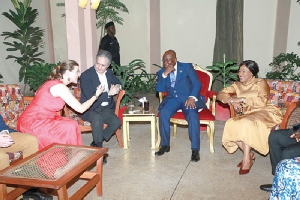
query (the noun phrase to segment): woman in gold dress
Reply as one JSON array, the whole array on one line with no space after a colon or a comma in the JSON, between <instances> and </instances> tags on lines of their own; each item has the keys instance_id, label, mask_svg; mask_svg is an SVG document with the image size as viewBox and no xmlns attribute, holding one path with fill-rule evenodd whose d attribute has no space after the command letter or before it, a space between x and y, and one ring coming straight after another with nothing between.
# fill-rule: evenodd
<instances>
[{"instance_id":1,"label":"woman in gold dress","mask_svg":"<svg viewBox=\"0 0 300 200\"><path fill-rule=\"evenodd\" d=\"M271 128L282 121L281 111L270 103L269 96L270 90L267 82L263 79L257 78L258 76L259 68L256 62L251 60L245 60L240 65L238 74L240 82L236 82L219 92L217 97L221 102L231 104L237 113L243 113L235 117L230 119L226 122L223 133L222 144L229 153L234 153L239 147L243 152L243 161L236 166L240 167L239 174L248 174L255 160L255 156L252 149L254 149L265 156L269 151L268 138Z\"/></svg>"}]
</instances>

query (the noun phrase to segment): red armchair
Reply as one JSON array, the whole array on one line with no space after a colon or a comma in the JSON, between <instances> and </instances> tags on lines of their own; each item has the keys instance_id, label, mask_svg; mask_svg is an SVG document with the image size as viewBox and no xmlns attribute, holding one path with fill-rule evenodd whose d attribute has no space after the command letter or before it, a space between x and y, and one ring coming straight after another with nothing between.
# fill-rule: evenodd
<instances>
[{"instance_id":1,"label":"red armchair","mask_svg":"<svg viewBox=\"0 0 300 200\"><path fill-rule=\"evenodd\" d=\"M200 112L199 113L199 118L200 124L204 124L207 125L207 133L210 144L210 152L214 154L214 149L213 144L215 128L215 113L216 97L217 93L211 90L212 83L213 77L211 73L203 69L195 64L193 64L194 68L195 69L201 83L202 83L202 87L200 93L200 94L204 96L206 100L206 105L208 109L204 109ZM177 136L176 135L177 124L184 125L188 125L188 122L186 121L182 112L177 112L170 120L171 123L173 123L173 136ZM158 137L156 147L158 148L160 144L161 140L159 129L159 113L156 118L157 123ZM160 92L159 97L160 103L165 95L166 97L166 93Z\"/></svg>"}]
</instances>

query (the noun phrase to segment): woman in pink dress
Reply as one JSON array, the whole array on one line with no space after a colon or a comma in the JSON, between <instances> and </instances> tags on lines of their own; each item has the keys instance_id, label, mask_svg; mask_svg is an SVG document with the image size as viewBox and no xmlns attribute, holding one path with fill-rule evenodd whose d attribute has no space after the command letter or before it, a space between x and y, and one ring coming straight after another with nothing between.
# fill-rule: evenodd
<instances>
[{"instance_id":1,"label":"woman in pink dress","mask_svg":"<svg viewBox=\"0 0 300 200\"><path fill-rule=\"evenodd\" d=\"M77 80L80 74L79 66L77 62L72 60L63 61L60 66L55 67L48 78L48 81L43 84L38 90L33 100L22 114L18 120L17 127L18 131L28 133L36 136L39 143L39 150L51 144L56 143L78 145L82 145L81 132L78 123L74 120L60 116L57 112L61 110L66 103L77 112L82 113L88 109L96 100L103 91L106 86L99 86L95 92L95 95L85 102L81 104L73 95L70 91L67 85L71 83L77 83Z\"/></svg>"}]
</instances>

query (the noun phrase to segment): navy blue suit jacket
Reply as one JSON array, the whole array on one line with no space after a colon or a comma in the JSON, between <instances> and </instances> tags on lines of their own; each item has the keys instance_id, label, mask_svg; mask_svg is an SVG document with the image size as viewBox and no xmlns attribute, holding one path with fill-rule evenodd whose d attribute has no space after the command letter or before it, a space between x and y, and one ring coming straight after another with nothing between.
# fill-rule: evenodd
<instances>
[{"instance_id":1,"label":"navy blue suit jacket","mask_svg":"<svg viewBox=\"0 0 300 200\"><path fill-rule=\"evenodd\" d=\"M96 92L96 88L101 84L97 73L94 66L88 69L82 73L80 79L81 97L80 102L82 103L86 101L92 97L95 93ZM104 91L89 109L79 116L84 120L86 121L88 120L90 111L94 110L100 106L102 102L107 102L108 100L110 108L113 109L115 108L115 102L113 97L108 98L108 93ZM111 88L111 84L121 84L121 83L117 77L113 74L112 70L108 68L106 74L105 73L107 80L109 89Z\"/></svg>"},{"instance_id":2,"label":"navy blue suit jacket","mask_svg":"<svg viewBox=\"0 0 300 200\"><path fill-rule=\"evenodd\" d=\"M205 98L200 94L200 92L202 85L192 64L190 63L185 63L177 62L177 72L175 84L174 89L172 86L171 88L170 74L165 78L162 77L162 75L165 70L165 68L163 68L159 71L157 73L158 78L158 82L156 88L157 92L167 92L167 96L164 98L159 107L159 111L163 105L167 102L169 98L174 98L176 94L178 98L179 98L181 102L185 103L189 96L193 96L197 98L199 100L195 102L195 103L198 108L206 108L205 102Z\"/></svg>"}]
</instances>

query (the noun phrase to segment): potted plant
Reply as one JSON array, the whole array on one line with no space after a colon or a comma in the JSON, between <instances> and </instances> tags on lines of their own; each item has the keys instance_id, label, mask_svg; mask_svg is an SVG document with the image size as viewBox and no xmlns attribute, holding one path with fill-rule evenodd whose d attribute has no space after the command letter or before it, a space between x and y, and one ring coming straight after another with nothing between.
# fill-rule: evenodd
<instances>
[{"instance_id":1,"label":"potted plant","mask_svg":"<svg viewBox=\"0 0 300 200\"><path fill-rule=\"evenodd\" d=\"M300 66L300 59L298 55L293 53L280 53L278 56L274 57L273 62L268 65L272 67L272 71L267 73L266 76L267 79L271 79L276 80L274 79L284 80L288 81L286 80L300 81L300 74L299 70Z\"/></svg>"},{"instance_id":2,"label":"potted plant","mask_svg":"<svg viewBox=\"0 0 300 200\"><path fill-rule=\"evenodd\" d=\"M39 51L39 49L43 43L44 30L39 27L34 27L33 25L38 17L38 13L37 9L33 9L30 5L33 0L24 0L23 3L18 0L11 0L15 8L16 12L9 10L9 12L5 12L2 14L18 27L14 32L3 32L0 36L5 36L4 40L11 39L11 42L2 42L6 45L10 47L5 50L10 51L16 51L20 52L20 56L15 56L11 54L6 57L6 59L14 59L17 63L21 65L19 72L19 81L24 80L24 84L27 81L26 72L31 65L35 62L43 62L43 59L39 58L43 53Z\"/></svg>"},{"instance_id":3,"label":"potted plant","mask_svg":"<svg viewBox=\"0 0 300 200\"><path fill-rule=\"evenodd\" d=\"M27 69L26 74L26 84L28 84L31 90L35 92L39 89L41 85L45 83L47 81L47 77L49 76L51 72L54 67L60 64L61 63L56 64L52 64L46 63L40 62L42 63L35 62L32 66Z\"/></svg>"},{"instance_id":4,"label":"potted plant","mask_svg":"<svg viewBox=\"0 0 300 200\"><path fill-rule=\"evenodd\" d=\"M211 70L213 73L213 83L216 81L220 81L222 84L223 88L230 86L231 83L238 80L237 73L239 66L236 65L236 61L234 60L230 60L226 61L226 56L224 53L223 58L223 62L213 62L213 66L207 66L206 69ZM225 121L230 118L230 114L229 105L223 103L219 101L217 101L216 108L216 119L221 121Z\"/></svg>"},{"instance_id":5,"label":"potted plant","mask_svg":"<svg viewBox=\"0 0 300 200\"><path fill-rule=\"evenodd\" d=\"M156 80L156 75L152 75L147 73L144 68L145 68L145 64L143 60L139 59L136 59L132 61L127 65L123 66L119 66L113 62L111 64L114 72L121 82L122 87L126 92L121 102L122 107L123 106L125 105L129 102L133 102L136 97L136 99L138 98L137 94L142 91L147 92L155 92Z\"/></svg>"},{"instance_id":6,"label":"potted plant","mask_svg":"<svg viewBox=\"0 0 300 200\"><path fill-rule=\"evenodd\" d=\"M214 76L213 79L213 83L216 81L220 81L222 84L223 88L227 87L233 82L231 81L236 81L238 80L237 73L239 66L235 65L236 63L236 61L234 60L230 60L226 61L226 56L224 53L223 58L223 62L213 62L213 64L212 66L208 66L205 68L212 71Z\"/></svg>"}]
</instances>

